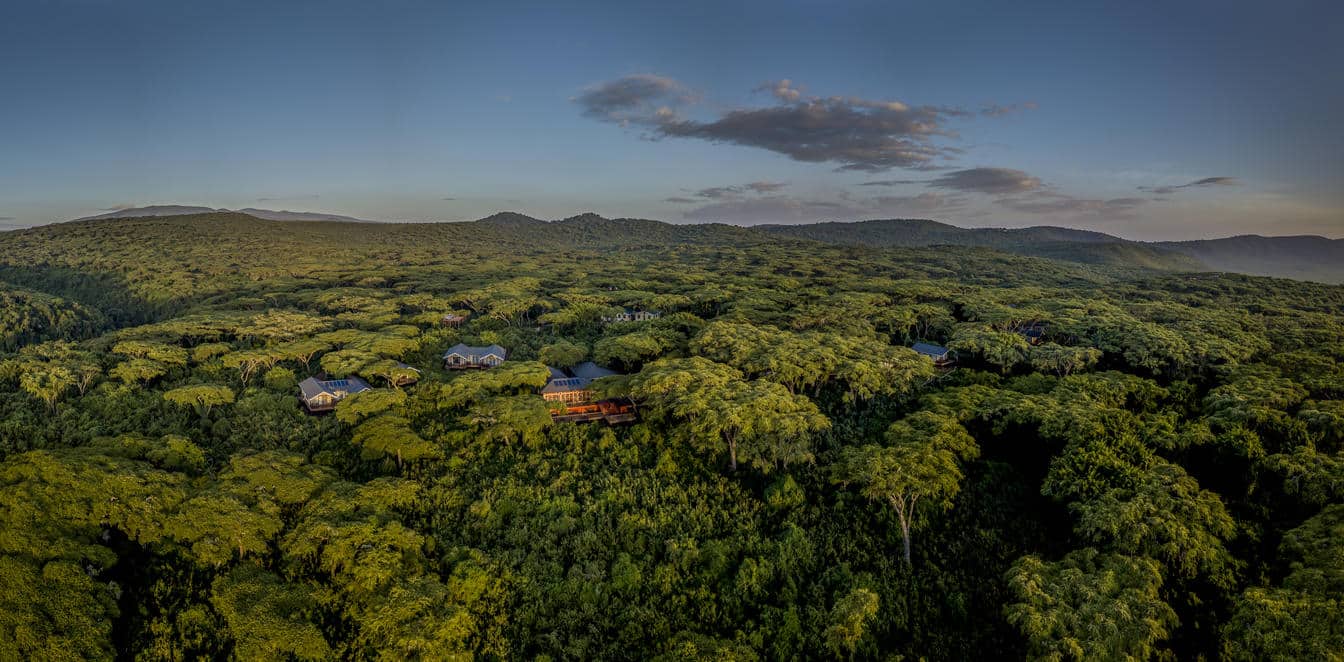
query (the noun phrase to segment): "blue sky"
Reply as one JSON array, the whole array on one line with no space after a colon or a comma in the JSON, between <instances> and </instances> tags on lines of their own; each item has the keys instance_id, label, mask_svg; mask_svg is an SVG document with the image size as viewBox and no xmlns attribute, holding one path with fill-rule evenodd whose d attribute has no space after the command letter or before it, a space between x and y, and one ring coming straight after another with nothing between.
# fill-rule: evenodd
<instances>
[{"instance_id":1,"label":"blue sky","mask_svg":"<svg viewBox=\"0 0 1344 662\"><path fill-rule=\"evenodd\" d=\"M585 211L684 222L717 220L744 224L920 216L966 226L1066 225L1148 240L1246 234L1344 233L1344 2L1151 2L827 2L535 3L14 1L0 9L0 225L27 225L63 220L126 205L177 204L325 211L381 220L463 220L506 209L554 219Z\"/></svg>"}]
</instances>

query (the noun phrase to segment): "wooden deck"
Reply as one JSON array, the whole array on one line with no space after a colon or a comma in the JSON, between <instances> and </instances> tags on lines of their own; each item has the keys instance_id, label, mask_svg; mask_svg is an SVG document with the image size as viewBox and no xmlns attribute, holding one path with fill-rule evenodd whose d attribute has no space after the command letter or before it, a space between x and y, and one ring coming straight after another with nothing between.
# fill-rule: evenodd
<instances>
[{"instance_id":1,"label":"wooden deck","mask_svg":"<svg viewBox=\"0 0 1344 662\"><path fill-rule=\"evenodd\" d=\"M556 422L591 422L602 420L611 425L632 422L638 419L638 414L634 403L626 399L605 400L594 403L574 404L552 411L552 419Z\"/></svg>"}]
</instances>

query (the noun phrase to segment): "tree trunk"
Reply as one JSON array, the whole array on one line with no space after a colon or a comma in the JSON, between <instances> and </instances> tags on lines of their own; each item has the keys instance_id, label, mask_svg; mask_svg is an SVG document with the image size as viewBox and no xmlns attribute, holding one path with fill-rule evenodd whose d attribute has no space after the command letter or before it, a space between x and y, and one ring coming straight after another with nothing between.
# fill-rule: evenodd
<instances>
[{"instance_id":1,"label":"tree trunk","mask_svg":"<svg viewBox=\"0 0 1344 662\"><path fill-rule=\"evenodd\" d=\"M728 442L730 453L730 470L735 473L737 469L736 446L735 438L729 437Z\"/></svg>"},{"instance_id":2,"label":"tree trunk","mask_svg":"<svg viewBox=\"0 0 1344 662\"><path fill-rule=\"evenodd\" d=\"M911 565L911 546L909 520L907 516L905 500L894 497L889 497L892 507L897 512L903 538L903 557L907 566ZM908 505L913 506L913 501Z\"/></svg>"}]
</instances>

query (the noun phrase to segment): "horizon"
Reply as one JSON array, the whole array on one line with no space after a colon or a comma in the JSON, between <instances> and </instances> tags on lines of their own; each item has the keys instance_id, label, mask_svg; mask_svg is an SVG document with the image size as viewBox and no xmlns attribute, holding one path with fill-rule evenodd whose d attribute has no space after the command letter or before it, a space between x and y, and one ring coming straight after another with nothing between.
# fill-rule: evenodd
<instances>
[{"instance_id":1,"label":"horizon","mask_svg":"<svg viewBox=\"0 0 1344 662\"><path fill-rule=\"evenodd\" d=\"M1298 0L1286 11L1244 2L1164 7L1159 22L1147 6L1089 8L1063 2L1035 2L1008 12L995 3L931 8L859 1L842 8L804 3L628 7L615 13L600 3L515 10L405 2L391 9L341 1L316 14L299 4L235 3L226 7L181 6L161 0L120 7L80 0L0 8L0 67L12 101L1 107L0 229L31 227L172 200L215 208L283 209L398 222L468 221L506 207L536 218L564 218L567 210L590 209L608 218L647 218L675 224L717 222L743 226L925 217L962 228L1066 227L1142 241L1188 240L1245 235L1344 237L1344 120L1332 111L1344 102L1344 69L1313 64L1344 61L1344 43L1331 30L1344 16L1338 3Z\"/></svg>"},{"instance_id":2,"label":"horizon","mask_svg":"<svg viewBox=\"0 0 1344 662\"><path fill-rule=\"evenodd\" d=\"M97 215L29 226L5 228L0 223L0 233L68 223L200 215L210 213L233 213L247 215L262 221L278 223L339 223L377 225L439 224L486 222L497 216L514 215L542 223L563 223L590 216L605 220L645 221L678 226L721 225L745 228L817 226L822 225L850 225L868 223L901 222L932 223L968 231L991 230L1011 231L1041 229L1050 229L1092 232L1098 231L1061 225L1042 224L1007 227L966 225L933 218L871 218L803 223L733 223L711 220L688 221L679 223L662 219L633 216L608 216L589 210L554 218L542 218L509 209L502 209L477 218L442 220L385 220L358 218L338 213L283 209L250 208L251 210L285 214L301 214L324 215L331 218L275 219L248 214L246 209L211 208L210 211L122 216ZM1101 232L1099 233L1121 241L1149 244L1194 241L1210 241L1243 238L1282 239L1306 238L1333 241L1344 241L1344 237L1333 237L1320 234L1292 234L1272 235L1253 233L1217 235L1188 240L1156 240L1138 239L1117 234ZM150 205L134 209L151 209L163 207L208 207L204 205ZM135 210L128 209L109 213L113 214Z\"/></svg>"}]
</instances>

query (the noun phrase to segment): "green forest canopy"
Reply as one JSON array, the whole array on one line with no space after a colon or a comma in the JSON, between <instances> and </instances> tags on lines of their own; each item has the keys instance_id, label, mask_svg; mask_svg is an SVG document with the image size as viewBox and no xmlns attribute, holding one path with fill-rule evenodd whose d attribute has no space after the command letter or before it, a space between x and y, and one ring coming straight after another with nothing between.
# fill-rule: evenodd
<instances>
[{"instance_id":1,"label":"green forest canopy","mask_svg":"<svg viewBox=\"0 0 1344 662\"><path fill-rule=\"evenodd\" d=\"M1342 659L1344 632L1344 288L1243 276L1154 272L1139 266L1088 266L974 248L861 248L776 239L725 226L680 227L609 221L419 225L281 223L224 214L62 224L0 236L0 650L21 658L422 659L514 658L717 659L1030 657L1036 659ZM634 397L642 420L622 427L554 422L535 390L547 378L540 359L570 362L592 357L629 375L601 381L602 395ZM333 416L304 415L295 383L315 373L361 376L378 388L343 401ZM505 345L511 359L497 370L444 372L438 355L454 343ZM906 347L921 340L954 349L957 367L941 371ZM663 312L654 321L604 324L601 317L623 306ZM423 371L415 385L389 387L397 361ZM461 328L439 325L445 313L471 315ZM1034 324L1045 331L1035 344L1020 331Z\"/></svg>"}]
</instances>

